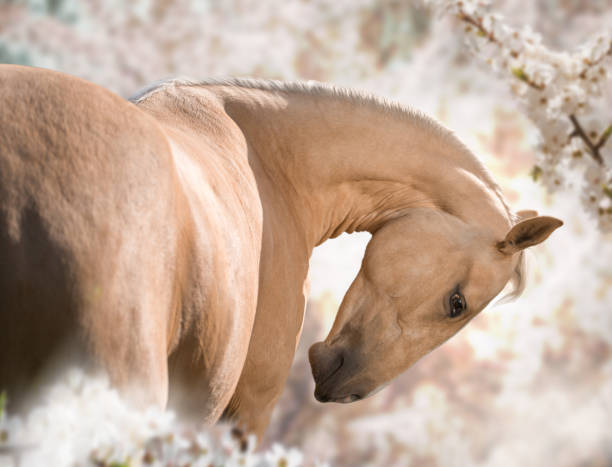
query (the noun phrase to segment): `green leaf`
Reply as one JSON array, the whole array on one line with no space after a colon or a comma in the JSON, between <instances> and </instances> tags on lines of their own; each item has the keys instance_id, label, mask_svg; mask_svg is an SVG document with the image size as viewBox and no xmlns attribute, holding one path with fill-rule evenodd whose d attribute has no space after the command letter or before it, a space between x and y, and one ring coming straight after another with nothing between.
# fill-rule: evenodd
<instances>
[{"instance_id":1,"label":"green leaf","mask_svg":"<svg viewBox=\"0 0 612 467\"><path fill-rule=\"evenodd\" d=\"M610 124L604 131L602 134L603 135L599 138L608 138L612 133L612 124Z\"/></svg>"},{"instance_id":2,"label":"green leaf","mask_svg":"<svg viewBox=\"0 0 612 467\"><path fill-rule=\"evenodd\" d=\"M529 79L527 75L524 71L523 68L517 68L512 68L511 70L513 75L517 78L523 81L528 81Z\"/></svg>"},{"instance_id":3,"label":"green leaf","mask_svg":"<svg viewBox=\"0 0 612 467\"><path fill-rule=\"evenodd\" d=\"M612 199L612 188L608 186L604 185L602 188L603 191L605 195Z\"/></svg>"},{"instance_id":4,"label":"green leaf","mask_svg":"<svg viewBox=\"0 0 612 467\"><path fill-rule=\"evenodd\" d=\"M537 166L537 165L533 167L530 173L531 176L535 183L536 182L537 182L543 171L542 170L539 166Z\"/></svg>"},{"instance_id":5,"label":"green leaf","mask_svg":"<svg viewBox=\"0 0 612 467\"><path fill-rule=\"evenodd\" d=\"M1 393L0 391L0 420L2 420L4 416L7 398L7 394L6 391L2 391Z\"/></svg>"}]
</instances>

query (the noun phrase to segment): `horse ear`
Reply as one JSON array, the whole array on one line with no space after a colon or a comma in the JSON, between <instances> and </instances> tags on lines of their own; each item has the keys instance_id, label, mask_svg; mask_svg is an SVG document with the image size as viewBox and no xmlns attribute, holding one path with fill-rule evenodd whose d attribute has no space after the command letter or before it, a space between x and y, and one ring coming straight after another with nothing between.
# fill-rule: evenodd
<instances>
[{"instance_id":1,"label":"horse ear","mask_svg":"<svg viewBox=\"0 0 612 467\"><path fill-rule=\"evenodd\" d=\"M530 218L536 217L538 214L538 212L534 210L521 210L516 212L516 216L519 222Z\"/></svg>"},{"instance_id":2,"label":"horse ear","mask_svg":"<svg viewBox=\"0 0 612 467\"><path fill-rule=\"evenodd\" d=\"M506 236L504 240L498 243L497 247L500 252L507 254L513 254L528 247L538 244L544 241L554 230L563 225L562 221L553 217L545 216L538 216L521 221L512 227Z\"/></svg>"}]
</instances>

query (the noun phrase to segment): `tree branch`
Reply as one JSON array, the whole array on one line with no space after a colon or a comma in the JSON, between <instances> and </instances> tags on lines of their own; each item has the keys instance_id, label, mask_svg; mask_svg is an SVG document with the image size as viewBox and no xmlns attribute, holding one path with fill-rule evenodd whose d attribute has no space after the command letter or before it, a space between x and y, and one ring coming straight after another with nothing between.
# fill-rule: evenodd
<instances>
[{"instance_id":1,"label":"tree branch","mask_svg":"<svg viewBox=\"0 0 612 467\"><path fill-rule=\"evenodd\" d=\"M597 143L593 143L590 138L585 132L581 126L575 115L571 114L569 118L573 125L574 131L570 135L570 139L574 137L579 137L587 147L590 154L598 164L603 166L604 162L599 150L605 143L612 131L612 125L602 134Z\"/></svg>"},{"instance_id":2,"label":"tree branch","mask_svg":"<svg viewBox=\"0 0 612 467\"><path fill-rule=\"evenodd\" d=\"M606 55L612 55L612 41L607 51L598 59L594 61L589 61L591 60L586 61L585 65L587 65L585 67L578 76L583 79L586 79L586 75L589 69L593 68L595 66L605 59Z\"/></svg>"},{"instance_id":3,"label":"tree branch","mask_svg":"<svg viewBox=\"0 0 612 467\"><path fill-rule=\"evenodd\" d=\"M492 31L488 31L482 24L481 22L470 16L461 10L457 14L458 18L463 21L473 26L478 30L480 34L488 38L492 42L499 44L499 42L494 35Z\"/></svg>"},{"instance_id":4,"label":"tree branch","mask_svg":"<svg viewBox=\"0 0 612 467\"><path fill-rule=\"evenodd\" d=\"M493 32L486 29L483 25L481 19L473 17L467 14L462 9L461 8L457 14L458 19L476 28L477 30L477 34L481 36L486 37L489 41L494 43L501 47L502 45L499 39L495 36ZM544 89L544 85L536 83L526 74L522 68L511 69L514 76L524 82L529 86L540 91Z\"/></svg>"},{"instance_id":5,"label":"tree branch","mask_svg":"<svg viewBox=\"0 0 612 467\"><path fill-rule=\"evenodd\" d=\"M612 124L606 128L597 142L593 142L583 129L580 124L575 115L571 114L569 117L574 129L570 135L570 139L574 137L579 137L587 147L589 153L599 165L604 166L604 161L600 151L612 133ZM495 35L484 27L481 20L465 13L461 8L457 15L460 20L476 28L478 34L486 38L490 41L500 46L502 45ZM540 91L544 89L543 85L533 82L523 69L511 69L514 76L524 82L529 86ZM607 51L598 61L586 63L586 66L579 76L585 79L587 70L596 65L607 55L612 55L612 43Z\"/></svg>"},{"instance_id":6,"label":"tree branch","mask_svg":"<svg viewBox=\"0 0 612 467\"><path fill-rule=\"evenodd\" d=\"M573 130L569 138L579 137L585 144L589 153L599 165L604 166L604 161L600 151L612 134L612 123L607 127L596 142L593 142L583 129L575 115L571 114L569 118L573 126ZM497 46L502 47L500 40L493 33L483 26L481 18L476 18L466 13L461 7L456 14L458 19L475 28L480 36L485 37L491 42L496 44ZM526 74L522 68L511 69L512 74L517 78L536 90L542 91L546 86L536 83ZM599 59L592 62L585 62L585 67L578 76L584 79L588 70L600 63L607 55L612 55L612 43L610 43L610 47Z\"/></svg>"}]
</instances>

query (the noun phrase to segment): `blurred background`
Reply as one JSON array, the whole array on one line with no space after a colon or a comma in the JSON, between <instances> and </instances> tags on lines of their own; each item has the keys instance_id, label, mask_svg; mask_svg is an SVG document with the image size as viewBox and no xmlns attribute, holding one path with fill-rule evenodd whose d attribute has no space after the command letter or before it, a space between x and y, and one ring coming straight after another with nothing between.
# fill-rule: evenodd
<instances>
[{"instance_id":1,"label":"blurred background","mask_svg":"<svg viewBox=\"0 0 612 467\"><path fill-rule=\"evenodd\" d=\"M455 337L426 357L376 396L347 406L316 403L306 350L315 341L325 337L344 293L357 272L370 234L344 235L317 248L311 260L312 288L301 343L290 378L275 412L265 442L278 442L303 449L306 458L317 458L335 465L488 466L612 466L612 237L600 234L581 208L575 193L550 195L528 175L533 163L534 133L503 82L470 55L463 44L462 25L451 18L438 18L419 2L404 0L103 0L0 0L0 62L52 68L85 78L127 97L151 82L174 76L196 78L236 76L296 80L315 80L364 89L430 113L456 132L493 172L513 209L531 209L563 219L566 225L542 245L532 249L527 291L513 303L489 307ZM612 23L612 2L605 0L499 0L493 6L514 26L531 25L553 49L570 50Z\"/></svg>"}]
</instances>

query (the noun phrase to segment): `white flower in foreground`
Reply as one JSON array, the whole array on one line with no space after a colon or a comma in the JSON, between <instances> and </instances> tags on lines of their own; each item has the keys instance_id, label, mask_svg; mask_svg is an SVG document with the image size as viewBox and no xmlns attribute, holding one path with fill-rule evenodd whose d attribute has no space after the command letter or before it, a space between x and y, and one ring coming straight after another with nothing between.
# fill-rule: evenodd
<instances>
[{"instance_id":1,"label":"white flower in foreground","mask_svg":"<svg viewBox=\"0 0 612 467\"><path fill-rule=\"evenodd\" d=\"M205 431L182 425L171 413L154 407L144 410L135 409L124 402L104 378L88 379L82 372L72 371L46 392L41 405L34 408L24 417L0 416L0 465L14 466L19 456L19 467L55 466L84 466L109 467L113 466L148 467L186 466L197 467L219 466L262 467L269 465L284 467L301 465L303 455L294 449L287 450L276 444L270 452L261 454L253 452L256 444L253 436L243 440L230 433L229 428L211 428ZM3 450L9 453L3 457Z\"/></svg>"},{"instance_id":2,"label":"white flower in foreground","mask_svg":"<svg viewBox=\"0 0 612 467\"><path fill-rule=\"evenodd\" d=\"M293 448L288 450L279 444L274 444L270 450L263 455L266 462L266 467L296 467L302 465L303 456L299 451Z\"/></svg>"}]
</instances>

